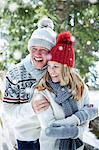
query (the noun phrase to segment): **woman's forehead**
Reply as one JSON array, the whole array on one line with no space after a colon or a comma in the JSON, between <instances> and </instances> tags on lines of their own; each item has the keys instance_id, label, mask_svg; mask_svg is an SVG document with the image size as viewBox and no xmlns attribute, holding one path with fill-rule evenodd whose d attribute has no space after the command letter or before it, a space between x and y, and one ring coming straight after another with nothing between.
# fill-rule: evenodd
<instances>
[{"instance_id":1,"label":"woman's forehead","mask_svg":"<svg viewBox=\"0 0 99 150\"><path fill-rule=\"evenodd\" d=\"M48 61L48 64L59 65L61 66L61 64L55 61Z\"/></svg>"}]
</instances>

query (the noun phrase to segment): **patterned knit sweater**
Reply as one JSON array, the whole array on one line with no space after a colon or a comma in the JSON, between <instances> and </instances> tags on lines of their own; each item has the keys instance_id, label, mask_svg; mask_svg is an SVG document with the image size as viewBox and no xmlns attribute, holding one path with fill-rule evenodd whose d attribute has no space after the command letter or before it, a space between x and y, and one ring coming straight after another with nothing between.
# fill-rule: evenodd
<instances>
[{"instance_id":1,"label":"patterned knit sweater","mask_svg":"<svg viewBox=\"0 0 99 150\"><path fill-rule=\"evenodd\" d=\"M6 81L4 99L4 108L7 114L9 114L12 118L15 126L16 132L16 138L19 140L31 141L35 140L39 138L40 129L40 125L35 113L33 110L31 103L31 99L33 94L35 84L41 79L46 72L46 66L39 70L34 67L30 60L30 56L28 55L22 62L14 66L13 68L9 69L9 70L6 76Z\"/></svg>"},{"instance_id":2,"label":"patterned knit sweater","mask_svg":"<svg viewBox=\"0 0 99 150\"><path fill-rule=\"evenodd\" d=\"M38 70L35 68L33 68L33 66L29 60L29 55L25 60L11 68L7 74L6 79L6 86L5 93L4 102L15 103L22 103L29 102L31 99L33 92L33 88L38 81L42 78L46 71L46 67L45 66L42 70Z\"/></svg>"}]
</instances>

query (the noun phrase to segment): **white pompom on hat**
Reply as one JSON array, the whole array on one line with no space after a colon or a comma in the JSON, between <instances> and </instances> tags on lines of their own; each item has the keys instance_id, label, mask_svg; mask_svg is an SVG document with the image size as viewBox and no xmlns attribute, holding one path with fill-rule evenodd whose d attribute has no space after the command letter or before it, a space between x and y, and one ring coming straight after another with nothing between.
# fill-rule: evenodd
<instances>
[{"instance_id":1,"label":"white pompom on hat","mask_svg":"<svg viewBox=\"0 0 99 150\"><path fill-rule=\"evenodd\" d=\"M32 33L31 37L28 42L28 50L31 50L31 47L36 46L42 47L47 49L50 50L51 50L51 49L56 43L56 34L54 30L52 29L54 29L54 25L52 20L51 19L47 17L44 17L38 21L38 28Z\"/></svg>"}]
</instances>

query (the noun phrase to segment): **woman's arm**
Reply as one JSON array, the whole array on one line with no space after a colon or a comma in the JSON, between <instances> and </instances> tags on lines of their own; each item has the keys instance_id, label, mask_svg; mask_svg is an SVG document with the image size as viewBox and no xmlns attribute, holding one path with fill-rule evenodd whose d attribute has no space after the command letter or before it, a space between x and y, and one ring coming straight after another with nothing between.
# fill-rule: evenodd
<instances>
[{"instance_id":1,"label":"woman's arm","mask_svg":"<svg viewBox=\"0 0 99 150\"><path fill-rule=\"evenodd\" d=\"M99 112L98 108L90 106L90 104L88 107L88 105L84 107L83 108L83 109L79 111L78 111L74 114L79 118L80 122L80 126L81 125L87 122L88 121L90 121L94 119L99 116Z\"/></svg>"},{"instance_id":2,"label":"woman's arm","mask_svg":"<svg viewBox=\"0 0 99 150\"><path fill-rule=\"evenodd\" d=\"M79 132L79 128L77 126L71 125L61 125L63 124L59 125L58 123L58 125L54 123L55 121L55 119L51 105L50 105L48 109L44 111L44 110L39 111L37 114L38 119L39 119L42 130L40 131L44 131L45 129L45 132L46 136L50 137L54 137L56 139L72 138L76 138L78 136ZM44 95L41 94L43 93L37 90L35 90L34 93L35 101L40 101ZM42 132L41 133L42 135Z\"/></svg>"},{"instance_id":3,"label":"woman's arm","mask_svg":"<svg viewBox=\"0 0 99 150\"><path fill-rule=\"evenodd\" d=\"M83 94L81 99L79 100L77 104L78 104L79 112L78 110L75 114L77 118L78 117L80 121L80 125L86 123L88 120L88 122L94 119L99 116L99 110L98 106L97 108L91 105L93 104L90 104L89 99L89 91L87 86L85 84Z\"/></svg>"},{"instance_id":4,"label":"woman's arm","mask_svg":"<svg viewBox=\"0 0 99 150\"><path fill-rule=\"evenodd\" d=\"M93 106L90 104L89 103L89 92L87 86L86 88L86 84L85 87L81 100L77 101L77 102L79 109L76 113L71 115L71 116L64 119L55 121L56 123L65 124L66 124L81 125L94 119L99 116L99 108L97 108Z\"/></svg>"},{"instance_id":5,"label":"woman's arm","mask_svg":"<svg viewBox=\"0 0 99 150\"><path fill-rule=\"evenodd\" d=\"M92 107L89 105L88 107L88 105L84 107L83 108L82 110L78 110L75 114L71 115L71 116L64 119L58 120L55 121L56 124L60 124L67 125L67 124L72 125L70 124L75 125L81 125L87 122L88 121L90 121L94 119L99 116L99 112L98 108Z\"/></svg>"},{"instance_id":6,"label":"woman's arm","mask_svg":"<svg viewBox=\"0 0 99 150\"><path fill-rule=\"evenodd\" d=\"M37 113L36 113L38 118L40 122L41 128L44 129L48 127L49 125L55 121L55 119L51 105L47 108L49 109L44 110L43 108ZM33 97L34 101L40 101L45 98L48 100L47 97L46 98L44 94L43 96L43 92L41 92L36 89L35 88Z\"/></svg>"}]
</instances>

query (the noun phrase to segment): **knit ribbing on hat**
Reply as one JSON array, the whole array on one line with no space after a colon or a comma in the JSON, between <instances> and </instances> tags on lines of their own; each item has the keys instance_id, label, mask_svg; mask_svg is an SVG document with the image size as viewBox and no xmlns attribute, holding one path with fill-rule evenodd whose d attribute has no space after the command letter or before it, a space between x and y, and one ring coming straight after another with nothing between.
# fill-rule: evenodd
<instances>
[{"instance_id":1,"label":"knit ribbing on hat","mask_svg":"<svg viewBox=\"0 0 99 150\"><path fill-rule=\"evenodd\" d=\"M31 47L36 46L44 47L45 48L49 50L51 50L51 49L56 43L56 34L53 29L54 28L54 24L53 24L52 20L46 17L42 18L42 19L38 21L38 29L35 30L32 34L31 38L29 39L28 46L28 50L31 50Z\"/></svg>"},{"instance_id":2,"label":"knit ribbing on hat","mask_svg":"<svg viewBox=\"0 0 99 150\"><path fill-rule=\"evenodd\" d=\"M55 46L54 46L50 52L51 56L51 61L55 61L62 64L65 64L69 67L73 67L74 65L74 49L73 44L74 46L74 41L73 37L70 32L63 32L59 34L57 38L57 42Z\"/></svg>"}]
</instances>

